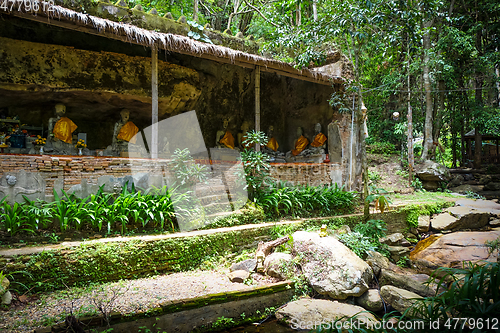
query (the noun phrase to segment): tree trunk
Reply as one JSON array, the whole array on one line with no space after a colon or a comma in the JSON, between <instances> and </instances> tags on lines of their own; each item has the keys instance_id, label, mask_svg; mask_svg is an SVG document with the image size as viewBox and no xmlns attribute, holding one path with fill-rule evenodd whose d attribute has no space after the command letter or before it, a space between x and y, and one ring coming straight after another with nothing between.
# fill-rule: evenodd
<instances>
[{"instance_id":1,"label":"tree trunk","mask_svg":"<svg viewBox=\"0 0 500 333\"><path fill-rule=\"evenodd\" d=\"M475 139L474 162L474 169L481 169L482 142L481 131L480 125L476 124L475 130L475 134L474 141ZM483 106L482 89L483 84L482 73L476 70L475 89L475 102L478 109L479 109ZM482 31L479 29L476 34L476 47L478 51L479 56L483 55L482 48ZM475 117L477 118L479 117L476 113Z\"/></svg>"},{"instance_id":2,"label":"tree trunk","mask_svg":"<svg viewBox=\"0 0 500 333\"><path fill-rule=\"evenodd\" d=\"M422 160L426 160L429 159L429 155L432 155L432 150L434 149L433 132L433 109L431 91L431 83L429 75L429 53L431 48L430 37L430 33L429 29L432 25L432 22L425 22L424 25L425 32L423 38L424 59L423 70L423 79L425 94L426 108L426 112L424 130L424 145L422 155Z\"/></svg>"},{"instance_id":3,"label":"tree trunk","mask_svg":"<svg viewBox=\"0 0 500 333\"><path fill-rule=\"evenodd\" d=\"M301 6L299 1L297 1L296 6L296 26L300 26L301 24Z\"/></svg>"},{"instance_id":4,"label":"tree trunk","mask_svg":"<svg viewBox=\"0 0 500 333\"><path fill-rule=\"evenodd\" d=\"M194 0L193 13L193 20L196 22L198 22L199 18L198 20L198 10L199 12L198 5L198 0Z\"/></svg>"},{"instance_id":5,"label":"tree trunk","mask_svg":"<svg viewBox=\"0 0 500 333\"><path fill-rule=\"evenodd\" d=\"M313 17L314 21L317 21L318 20L317 9L317 0L313 0L312 6L313 8Z\"/></svg>"},{"instance_id":6,"label":"tree trunk","mask_svg":"<svg viewBox=\"0 0 500 333\"><path fill-rule=\"evenodd\" d=\"M411 184L413 180L414 164L414 159L413 136L413 119L411 103L411 89L410 85L411 81L410 74L410 60L411 62L410 54L410 50L409 39L407 45L407 84L408 90L407 103L408 111L407 117L408 123L407 144L408 152L409 174L409 184Z\"/></svg>"}]
</instances>

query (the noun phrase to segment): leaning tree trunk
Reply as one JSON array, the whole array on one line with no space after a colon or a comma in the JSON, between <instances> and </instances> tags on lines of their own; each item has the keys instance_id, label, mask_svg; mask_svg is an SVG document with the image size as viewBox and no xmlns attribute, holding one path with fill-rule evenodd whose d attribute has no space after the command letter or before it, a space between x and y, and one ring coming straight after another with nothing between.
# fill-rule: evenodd
<instances>
[{"instance_id":1,"label":"leaning tree trunk","mask_svg":"<svg viewBox=\"0 0 500 333\"><path fill-rule=\"evenodd\" d=\"M269 242L263 243L265 242L260 242L258 245L257 252L256 250L255 258L257 261L257 271L262 271L264 267L263 266L266 257L274 251L274 248L285 243L289 240L289 236L285 236Z\"/></svg>"},{"instance_id":2,"label":"leaning tree trunk","mask_svg":"<svg viewBox=\"0 0 500 333\"><path fill-rule=\"evenodd\" d=\"M474 169L481 169L482 142L481 131L480 127L478 123L476 123L474 141L475 139L474 162ZM483 84L482 73L476 70L475 89L475 102L479 109L483 106L482 89ZM480 56L482 55L482 33L479 29L476 34L476 47ZM476 115L476 119L480 116Z\"/></svg>"}]
</instances>

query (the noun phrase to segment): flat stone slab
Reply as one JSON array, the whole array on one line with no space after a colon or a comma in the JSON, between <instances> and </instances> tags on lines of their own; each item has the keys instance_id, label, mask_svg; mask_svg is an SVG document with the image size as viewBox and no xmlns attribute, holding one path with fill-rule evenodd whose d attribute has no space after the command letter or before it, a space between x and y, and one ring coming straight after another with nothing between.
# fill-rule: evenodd
<instances>
[{"instance_id":1,"label":"flat stone slab","mask_svg":"<svg viewBox=\"0 0 500 333\"><path fill-rule=\"evenodd\" d=\"M486 200L478 199L476 200L464 198L465 199L460 199L456 201L456 206L460 206L472 208L476 209L478 211L488 213L492 215L496 215L500 218L500 204L490 200Z\"/></svg>"},{"instance_id":2,"label":"flat stone slab","mask_svg":"<svg viewBox=\"0 0 500 333\"><path fill-rule=\"evenodd\" d=\"M410 255L411 260L417 262L417 266L421 264L429 268L442 267L450 267L461 268L464 261L470 261L474 263L481 260L496 261L496 254L488 254L488 248L485 244L486 241L492 241L500 237L500 228L496 228L492 231L464 232L456 232L440 236L434 235L419 242Z\"/></svg>"},{"instance_id":3,"label":"flat stone slab","mask_svg":"<svg viewBox=\"0 0 500 333\"><path fill-rule=\"evenodd\" d=\"M441 213L431 219L430 223L432 228L439 231L451 229L451 226L455 225L458 220L458 219L448 213Z\"/></svg>"}]
</instances>

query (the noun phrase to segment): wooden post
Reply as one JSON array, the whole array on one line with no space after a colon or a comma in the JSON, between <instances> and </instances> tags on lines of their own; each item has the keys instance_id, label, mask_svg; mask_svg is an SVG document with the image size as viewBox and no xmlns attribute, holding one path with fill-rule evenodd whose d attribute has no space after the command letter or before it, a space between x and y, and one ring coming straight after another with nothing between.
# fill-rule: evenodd
<instances>
[{"instance_id":1,"label":"wooden post","mask_svg":"<svg viewBox=\"0 0 500 333\"><path fill-rule=\"evenodd\" d=\"M258 132L260 131L260 67L256 65L255 70L255 131ZM256 144L256 151L260 151L260 144Z\"/></svg>"},{"instance_id":2,"label":"wooden post","mask_svg":"<svg viewBox=\"0 0 500 333\"><path fill-rule=\"evenodd\" d=\"M158 158L158 49L156 45L153 45L151 49L152 55L151 54L152 68L152 128L151 147L150 151L152 160Z\"/></svg>"}]
</instances>

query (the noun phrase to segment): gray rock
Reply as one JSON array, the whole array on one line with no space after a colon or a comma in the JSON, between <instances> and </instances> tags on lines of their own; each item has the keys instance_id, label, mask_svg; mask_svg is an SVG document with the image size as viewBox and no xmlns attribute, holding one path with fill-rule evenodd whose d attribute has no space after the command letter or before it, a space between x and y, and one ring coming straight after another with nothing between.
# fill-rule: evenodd
<instances>
[{"instance_id":1,"label":"gray rock","mask_svg":"<svg viewBox=\"0 0 500 333\"><path fill-rule=\"evenodd\" d=\"M300 255L301 259L300 265L305 276L315 291L323 295L327 295L332 298L337 299L345 299L350 296L360 296L368 289L368 285L373 278L373 273L371 267L357 256L357 255L334 237L321 237L316 233L298 231L293 234L293 247L295 255Z\"/></svg>"},{"instance_id":2,"label":"gray rock","mask_svg":"<svg viewBox=\"0 0 500 333\"><path fill-rule=\"evenodd\" d=\"M445 166L441 165L430 160L426 160L423 164L417 165L415 169L416 175L423 181L429 181L433 182L448 181L450 178L450 174L448 170Z\"/></svg>"},{"instance_id":3,"label":"gray rock","mask_svg":"<svg viewBox=\"0 0 500 333\"><path fill-rule=\"evenodd\" d=\"M439 230L446 230L450 229L450 226L454 225L458 219L454 217L448 213L442 213L433 217L430 221L430 222L432 229Z\"/></svg>"},{"instance_id":4,"label":"gray rock","mask_svg":"<svg viewBox=\"0 0 500 333\"><path fill-rule=\"evenodd\" d=\"M425 279L425 282L430 276L423 274L418 274L419 276L397 274L397 273L384 269L383 268L380 275L379 282L380 286L390 285L410 291L424 297L435 296L436 290L429 287L420 282Z\"/></svg>"},{"instance_id":5,"label":"gray rock","mask_svg":"<svg viewBox=\"0 0 500 333\"><path fill-rule=\"evenodd\" d=\"M228 276L231 282L243 283L248 277L249 279L250 274L248 271L242 270L238 270L231 272Z\"/></svg>"},{"instance_id":6,"label":"gray rock","mask_svg":"<svg viewBox=\"0 0 500 333\"><path fill-rule=\"evenodd\" d=\"M369 311L376 312L380 311L384 309L384 304L379 292L377 289L370 289L362 295L356 299L357 304Z\"/></svg>"},{"instance_id":7,"label":"gray rock","mask_svg":"<svg viewBox=\"0 0 500 333\"><path fill-rule=\"evenodd\" d=\"M434 217L431 221L432 228L439 231L452 230L454 231L466 229L478 229L488 224L489 220L489 213L479 211L473 208L463 206L449 207L445 212Z\"/></svg>"},{"instance_id":8,"label":"gray rock","mask_svg":"<svg viewBox=\"0 0 500 333\"><path fill-rule=\"evenodd\" d=\"M0 296L7 292L10 285L10 281L5 277L4 276L1 282L0 280Z\"/></svg>"},{"instance_id":9,"label":"gray rock","mask_svg":"<svg viewBox=\"0 0 500 333\"><path fill-rule=\"evenodd\" d=\"M500 190L500 182L489 182L491 183L487 183L484 187L484 190L487 191L496 191Z\"/></svg>"},{"instance_id":10,"label":"gray rock","mask_svg":"<svg viewBox=\"0 0 500 333\"><path fill-rule=\"evenodd\" d=\"M408 256L410 253L411 252L409 248L400 246L389 246L387 247L390 253L391 257L394 261L395 262L399 261L401 257Z\"/></svg>"},{"instance_id":11,"label":"gray rock","mask_svg":"<svg viewBox=\"0 0 500 333\"><path fill-rule=\"evenodd\" d=\"M264 272L268 275L280 279L285 280L293 271L293 265L292 261L293 259L291 255L286 253L275 252L267 256L264 262Z\"/></svg>"},{"instance_id":12,"label":"gray rock","mask_svg":"<svg viewBox=\"0 0 500 333\"><path fill-rule=\"evenodd\" d=\"M12 296L10 292L11 291L8 291L4 293L1 298L1 304L6 305L10 305L12 301Z\"/></svg>"},{"instance_id":13,"label":"gray rock","mask_svg":"<svg viewBox=\"0 0 500 333\"><path fill-rule=\"evenodd\" d=\"M387 285L381 287L381 295L384 301L390 304L393 308L402 313L403 313L417 302L417 299L422 299L424 298L415 293L402 289L392 286ZM410 311L407 314L411 317L415 317L416 315Z\"/></svg>"},{"instance_id":14,"label":"gray rock","mask_svg":"<svg viewBox=\"0 0 500 333\"><path fill-rule=\"evenodd\" d=\"M316 328L321 324L330 324L337 320L344 321L355 316L360 321L377 323L377 321L374 316L363 308L359 306L334 301L315 299L302 299L297 301L291 302L280 309L275 314L277 319L282 322L297 330L305 330L309 331ZM318 326L314 327L315 323Z\"/></svg>"},{"instance_id":15,"label":"gray rock","mask_svg":"<svg viewBox=\"0 0 500 333\"><path fill-rule=\"evenodd\" d=\"M237 263L233 263L230 268L230 272L236 271L239 270L243 270L249 272L254 272L257 265L257 260L255 259L248 259Z\"/></svg>"},{"instance_id":16,"label":"gray rock","mask_svg":"<svg viewBox=\"0 0 500 333\"><path fill-rule=\"evenodd\" d=\"M383 237L379 239L380 243L390 245L390 246L397 245L401 245L403 240L405 240L404 235L401 233L393 233L393 234Z\"/></svg>"},{"instance_id":17,"label":"gray rock","mask_svg":"<svg viewBox=\"0 0 500 333\"><path fill-rule=\"evenodd\" d=\"M458 186L454 187L451 187L450 190L455 193L465 194L467 192L474 192L476 193L483 190L484 185L475 185L465 184L463 185Z\"/></svg>"},{"instance_id":18,"label":"gray rock","mask_svg":"<svg viewBox=\"0 0 500 333\"><path fill-rule=\"evenodd\" d=\"M489 224L494 227L500 226L500 219L493 219L489 221Z\"/></svg>"},{"instance_id":19,"label":"gray rock","mask_svg":"<svg viewBox=\"0 0 500 333\"><path fill-rule=\"evenodd\" d=\"M429 230L430 222L430 216L426 215L420 215L418 219L418 231L421 232L426 232Z\"/></svg>"},{"instance_id":20,"label":"gray rock","mask_svg":"<svg viewBox=\"0 0 500 333\"><path fill-rule=\"evenodd\" d=\"M388 258L377 252L373 251L368 251L368 254L366 259L366 263L371 266L375 275L378 276L382 268L383 269L389 269L390 265L390 262Z\"/></svg>"}]
</instances>

